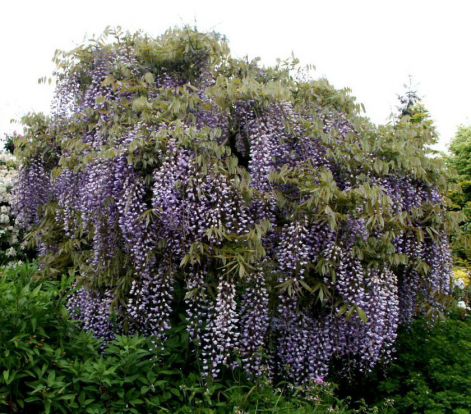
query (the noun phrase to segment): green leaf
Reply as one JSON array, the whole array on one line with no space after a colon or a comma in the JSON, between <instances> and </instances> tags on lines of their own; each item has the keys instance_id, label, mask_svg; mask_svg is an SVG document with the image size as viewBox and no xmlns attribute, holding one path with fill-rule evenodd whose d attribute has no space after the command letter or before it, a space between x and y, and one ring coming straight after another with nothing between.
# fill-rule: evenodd
<instances>
[{"instance_id":1,"label":"green leaf","mask_svg":"<svg viewBox=\"0 0 471 414\"><path fill-rule=\"evenodd\" d=\"M300 279L299 282L308 292L312 293L315 291L302 279Z\"/></svg>"},{"instance_id":2,"label":"green leaf","mask_svg":"<svg viewBox=\"0 0 471 414\"><path fill-rule=\"evenodd\" d=\"M368 318L364 310L361 308L357 306L356 309L356 311L358 315L362 322L366 323L368 322Z\"/></svg>"}]
</instances>

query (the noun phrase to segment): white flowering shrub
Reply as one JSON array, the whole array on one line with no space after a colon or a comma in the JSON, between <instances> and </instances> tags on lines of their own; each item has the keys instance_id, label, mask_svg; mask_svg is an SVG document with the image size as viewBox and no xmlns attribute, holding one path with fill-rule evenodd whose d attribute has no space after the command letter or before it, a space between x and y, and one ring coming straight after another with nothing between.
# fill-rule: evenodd
<instances>
[{"instance_id":1,"label":"white flowering shrub","mask_svg":"<svg viewBox=\"0 0 471 414\"><path fill-rule=\"evenodd\" d=\"M24 255L19 230L15 225L15 220L11 206L12 200L12 189L17 177L17 166L15 156L4 153L0 153L0 265L4 265L13 260L21 259Z\"/></svg>"},{"instance_id":2,"label":"white flowering shrub","mask_svg":"<svg viewBox=\"0 0 471 414\"><path fill-rule=\"evenodd\" d=\"M471 273L468 269L464 268L455 268L453 272L453 277L452 282L453 288L453 295L456 301L456 307L462 312L466 314L467 312L471 311Z\"/></svg>"}]
</instances>

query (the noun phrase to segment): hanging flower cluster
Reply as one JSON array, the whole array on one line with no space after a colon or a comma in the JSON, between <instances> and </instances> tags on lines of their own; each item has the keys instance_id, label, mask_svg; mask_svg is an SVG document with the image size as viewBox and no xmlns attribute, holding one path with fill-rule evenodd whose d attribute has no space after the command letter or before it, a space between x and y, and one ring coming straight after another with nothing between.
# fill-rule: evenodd
<instances>
[{"instance_id":1,"label":"hanging flower cluster","mask_svg":"<svg viewBox=\"0 0 471 414\"><path fill-rule=\"evenodd\" d=\"M360 116L353 98L322 81L296 81L284 67L261 70L255 63L231 59L224 41L214 34L206 35L188 29L169 32L159 38L117 34L114 44L92 43L58 57L57 88L51 118L29 123L25 137L16 144L23 163L16 192L16 207L20 224L37 236L44 262L74 267L81 288L69 299L70 314L82 322L83 328L108 341L117 333L142 333L164 342L179 314L185 313L188 332L205 376L217 379L225 369L242 368L250 376L285 377L297 383L318 380L328 374L333 360L345 360L345 367L366 371L392 356L398 326L422 312L443 310L442 298L449 293L451 261L447 239L447 218L440 193L441 185L435 160L428 158L420 128L413 124L377 128Z\"/></svg>"}]
</instances>

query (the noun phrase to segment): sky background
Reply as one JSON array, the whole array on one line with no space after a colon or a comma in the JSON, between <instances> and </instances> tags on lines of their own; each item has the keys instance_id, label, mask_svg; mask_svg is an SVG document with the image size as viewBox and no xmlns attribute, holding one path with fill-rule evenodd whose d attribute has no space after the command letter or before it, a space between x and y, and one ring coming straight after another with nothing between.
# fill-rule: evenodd
<instances>
[{"instance_id":1,"label":"sky background","mask_svg":"<svg viewBox=\"0 0 471 414\"><path fill-rule=\"evenodd\" d=\"M22 127L9 121L31 111L48 111L54 87L37 83L38 78L51 75L54 68L52 60L55 49L69 50L94 34L100 34L108 24L132 31L140 29L156 37L172 26L195 25L202 31L214 30L227 36L234 56L260 57L264 65L274 64L277 58L287 58L293 53L302 63L315 65L314 78L325 77L337 88L348 87L366 109L366 115L375 123L387 123L398 104L397 94L404 91L403 86L411 75L436 125L441 138L437 149L445 151L459 124L471 124L471 58L470 51L471 29L471 0L362 0L288 1L240 0L231 2L202 0L185 1L117 0L43 1L5 0L0 2L0 136Z\"/></svg>"}]
</instances>

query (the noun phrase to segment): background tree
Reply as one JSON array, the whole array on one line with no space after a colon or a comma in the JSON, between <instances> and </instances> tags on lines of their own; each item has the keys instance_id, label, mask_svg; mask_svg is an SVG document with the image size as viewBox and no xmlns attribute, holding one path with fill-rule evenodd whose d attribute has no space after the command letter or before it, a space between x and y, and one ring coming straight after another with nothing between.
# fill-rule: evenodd
<instances>
[{"instance_id":1,"label":"background tree","mask_svg":"<svg viewBox=\"0 0 471 414\"><path fill-rule=\"evenodd\" d=\"M412 116L416 111L415 106L421 102L421 98L418 93L416 87L417 86L413 84L412 77L413 76L409 76L409 80L408 84L404 84L403 86L405 90L402 94L398 94L397 96L400 103L398 107L399 113L399 117Z\"/></svg>"},{"instance_id":2,"label":"background tree","mask_svg":"<svg viewBox=\"0 0 471 414\"><path fill-rule=\"evenodd\" d=\"M448 165L455 175L453 180L457 183L457 188L449 194L453 204L452 208L463 213L463 220L460 227L460 231L453 239L453 252L455 256L455 262L468 268L471 268L471 126L460 126L450 145L450 150L451 154L448 159Z\"/></svg>"},{"instance_id":3,"label":"background tree","mask_svg":"<svg viewBox=\"0 0 471 414\"><path fill-rule=\"evenodd\" d=\"M449 159L449 164L455 169L458 174L460 181L471 181L471 126L460 126L457 131L450 145L450 151L452 155Z\"/></svg>"},{"instance_id":4,"label":"background tree","mask_svg":"<svg viewBox=\"0 0 471 414\"><path fill-rule=\"evenodd\" d=\"M403 93L397 95L400 105L397 106L397 113L396 120L397 124L404 123L410 123L414 125L420 125L423 130L420 136L427 138L423 143L428 145L436 143L438 140L438 135L432 119L428 110L425 106L417 90L417 85L413 83L412 76L409 76L409 82L403 85L404 89Z\"/></svg>"},{"instance_id":5,"label":"background tree","mask_svg":"<svg viewBox=\"0 0 471 414\"><path fill-rule=\"evenodd\" d=\"M13 136L7 136L3 147L6 152L12 154L14 153L14 140Z\"/></svg>"}]
</instances>

